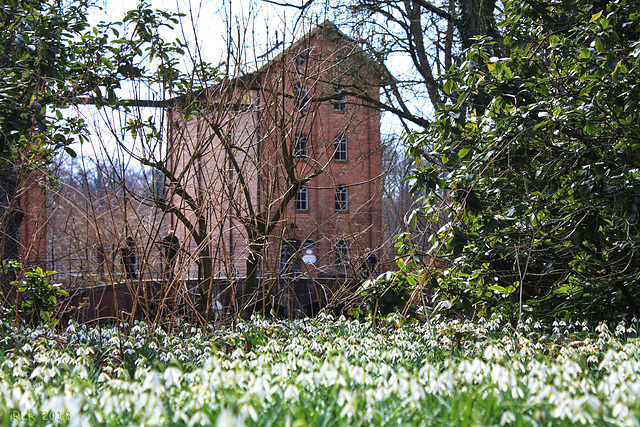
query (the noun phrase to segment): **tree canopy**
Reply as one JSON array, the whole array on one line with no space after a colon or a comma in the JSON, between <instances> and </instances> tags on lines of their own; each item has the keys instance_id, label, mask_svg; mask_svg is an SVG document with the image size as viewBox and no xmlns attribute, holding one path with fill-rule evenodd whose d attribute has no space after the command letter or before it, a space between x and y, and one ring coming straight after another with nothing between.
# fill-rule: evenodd
<instances>
[{"instance_id":1,"label":"tree canopy","mask_svg":"<svg viewBox=\"0 0 640 427\"><path fill-rule=\"evenodd\" d=\"M54 151L64 148L73 156L73 151L67 147L71 142L86 140L86 127L83 119L62 113L65 108L86 102L100 106L120 106L116 91L124 80L139 78L148 72L151 79L175 78L175 59L172 63L167 52L181 53L182 44L166 43L158 36L158 29L178 22L178 15L158 10L153 11L145 1L127 13L122 22L99 23L95 26L90 25L88 16L92 8L97 7L95 0L74 0L70 2L43 0L8 0L0 9L0 131L0 157L6 161L15 157L17 150L37 151L40 161L47 158L45 149ZM163 73L155 75L144 66L154 61L162 64L156 68Z\"/></svg>"},{"instance_id":2,"label":"tree canopy","mask_svg":"<svg viewBox=\"0 0 640 427\"><path fill-rule=\"evenodd\" d=\"M415 189L426 191L424 216L430 217L437 212L445 214L449 222L431 235L432 253L448 257L450 264L434 282L439 292L466 307L490 307L501 301L521 301L520 307L571 314L579 310L601 317L611 313L638 315L638 295L640 290L639 225L640 185L639 78L640 62L640 3L632 1L543 3L514 0L505 3L503 22L506 55L493 56L495 40L489 37L477 38L460 67L450 69L444 88L457 101L439 105L436 121L414 143L410 151L416 158L437 155L444 165L423 165L415 173ZM470 98L485 94L490 101L485 108L466 109ZM429 150L434 141L435 153Z\"/></svg>"}]
</instances>

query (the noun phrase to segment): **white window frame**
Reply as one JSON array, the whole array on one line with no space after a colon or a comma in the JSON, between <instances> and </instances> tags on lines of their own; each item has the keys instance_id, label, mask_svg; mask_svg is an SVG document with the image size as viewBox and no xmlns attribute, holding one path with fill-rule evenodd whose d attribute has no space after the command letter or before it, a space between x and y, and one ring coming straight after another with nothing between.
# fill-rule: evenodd
<instances>
[{"instance_id":1,"label":"white window frame","mask_svg":"<svg viewBox=\"0 0 640 427\"><path fill-rule=\"evenodd\" d=\"M344 185L338 185L335 189L335 212L346 212L349 210L349 206L348 187Z\"/></svg>"},{"instance_id":2,"label":"white window frame","mask_svg":"<svg viewBox=\"0 0 640 427\"><path fill-rule=\"evenodd\" d=\"M295 205L296 211L308 211L309 209L308 191L307 187L302 187L297 190L295 201Z\"/></svg>"},{"instance_id":3,"label":"white window frame","mask_svg":"<svg viewBox=\"0 0 640 427\"><path fill-rule=\"evenodd\" d=\"M349 247L348 243L345 239L341 238L337 240L335 247L336 249L336 265L348 265L350 256L349 253Z\"/></svg>"},{"instance_id":4,"label":"white window frame","mask_svg":"<svg viewBox=\"0 0 640 427\"><path fill-rule=\"evenodd\" d=\"M340 95L341 93L345 91L345 87L342 85L336 85L334 88L335 99L334 106L334 111L338 111L340 112L347 111L346 95Z\"/></svg>"},{"instance_id":5,"label":"white window frame","mask_svg":"<svg viewBox=\"0 0 640 427\"><path fill-rule=\"evenodd\" d=\"M293 150L295 158L308 158L308 137L306 133L299 132L301 133L296 133L294 140L294 145Z\"/></svg>"},{"instance_id":6,"label":"white window frame","mask_svg":"<svg viewBox=\"0 0 640 427\"><path fill-rule=\"evenodd\" d=\"M346 135L342 135L335 138L334 143L334 160L339 161L348 161L348 141Z\"/></svg>"}]
</instances>

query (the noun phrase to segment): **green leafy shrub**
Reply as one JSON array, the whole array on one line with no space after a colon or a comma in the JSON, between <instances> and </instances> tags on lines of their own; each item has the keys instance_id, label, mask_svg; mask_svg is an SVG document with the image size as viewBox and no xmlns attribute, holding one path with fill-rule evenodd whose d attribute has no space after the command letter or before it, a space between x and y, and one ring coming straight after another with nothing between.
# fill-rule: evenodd
<instances>
[{"instance_id":1,"label":"green leafy shrub","mask_svg":"<svg viewBox=\"0 0 640 427\"><path fill-rule=\"evenodd\" d=\"M68 292L60 288L60 284L51 284L48 278L56 272L54 271L44 271L41 267L37 267L30 271L24 272L24 279L17 280L10 283L15 287L17 293L15 299L15 303L6 314L11 316L15 322L22 321L30 325L35 325L40 323L44 323L49 326L53 326L57 324L58 320L54 317L56 307L58 303L58 297L63 296L67 296ZM10 268L19 268L22 264L16 263Z\"/></svg>"},{"instance_id":2,"label":"green leafy shrub","mask_svg":"<svg viewBox=\"0 0 640 427\"><path fill-rule=\"evenodd\" d=\"M640 216L640 139L638 135L640 96L640 7L637 2L623 0L615 2L571 2L546 6L522 1L506 1L503 19L505 56L494 56L496 40L481 38L466 54L466 60L446 76L451 103L441 105L429 132L415 138L411 151L416 158L440 157L441 165L421 165L413 178L417 190L425 192L425 211L438 210L447 224L429 231L433 252L450 259L449 268L439 275L437 285L442 295L463 307L479 311L517 305L564 318L580 311L596 318L624 315L631 317L640 315ZM486 105L470 106L470 99L489 99Z\"/></svg>"}]
</instances>

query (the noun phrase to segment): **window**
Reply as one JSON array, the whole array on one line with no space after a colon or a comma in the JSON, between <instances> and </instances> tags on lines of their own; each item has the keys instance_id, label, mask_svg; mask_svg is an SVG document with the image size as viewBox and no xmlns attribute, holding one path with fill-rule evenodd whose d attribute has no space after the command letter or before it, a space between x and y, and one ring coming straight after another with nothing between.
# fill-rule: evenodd
<instances>
[{"instance_id":1,"label":"window","mask_svg":"<svg viewBox=\"0 0 640 427\"><path fill-rule=\"evenodd\" d=\"M343 56L339 55L335 55L334 58L335 66L337 71L343 71L344 69L345 62Z\"/></svg>"},{"instance_id":2,"label":"window","mask_svg":"<svg viewBox=\"0 0 640 427\"><path fill-rule=\"evenodd\" d=\"M296 194L295 203L296 210L300 211L304 211L308 210L308 189L305 187L301 187Z\"/></svg>"},{"instance_id":3,"label":"window","mask_svg":"<svg viewBox=\"0 0 640 427\"><path fill-rule=\"evenodd\" d=\"M345 87L341 85L334 86L334 100L335 98L334 107L334 111L347 111L346 95L342 94L345 90Z\"/></svg>"},{"instance_id":4,"label":"window","mask_svg":"<svg viewBox=\"0 0 640 427\"><path fill-rule=\"evenodd\" d=\"M341 161L347 161L347 140L346 136L340 136L335 139L334 144L334 160Z\"/></svg>"},{"instance_id":5,"label":"window","mask_svg":"<svg viewBox=\"0 0 640 427\"><path fill-rule=\"evenodd\" d=\"M304 133L298 133L295 135L294 146L294 156L297 158L306 158L308 155L308 136Z\"/></svg>"},{"instance_id":6,"label":"window","mask_svg":"<svg viewBox=\"0 0 640 427\"><path fill-rule=\"evenodd\" d=\"M305 66L307 61L306 60L306 55L302 54L300 54L299 56L298 54L296 61L298 66L301 67Z\"/></svg>"},{"instance_id":7,"label":"window","mask_svg":"<svg viewBox=\"0 0 640 427\"><path fill-rule=\"evenodd\" d=\"M348 189L345 185L340 185L336 187L335 194L335 210L338 212L343 212L348 210Z\"/></svg>"},{"instance_id":8,"label":"window","mask_svg":"<svg viewBox=\"0 0 640 427\"><path fill-rule=\"evenodd\" d=\"M317 244L316 243L314 240L310 239L306 239L302 244L301 248L302 247L304 249L311 249L315 248Z\"/></svg>"},{"instance_id":9,"label":"window","mask_svg":"<svg viewBox=\"0 0 640 427\"><path fill-rule=\"evenodd\" d=\"M336 243L336 264L341 265L347 265L349 262L349 250L348 243L343 239L339 239Z\"/></svg>"},{"instance_id":10,"label":"window","mask_svg":"<svg viewBox=\"0 0 640 427\"><path fill-rule=\"evenodd\" d=\"M299 110L306 109L308 104L309 100L307 96L307 90L300 82L296 82L293 87L294 97L295 102Z\"/></svg>"}]
</instances>

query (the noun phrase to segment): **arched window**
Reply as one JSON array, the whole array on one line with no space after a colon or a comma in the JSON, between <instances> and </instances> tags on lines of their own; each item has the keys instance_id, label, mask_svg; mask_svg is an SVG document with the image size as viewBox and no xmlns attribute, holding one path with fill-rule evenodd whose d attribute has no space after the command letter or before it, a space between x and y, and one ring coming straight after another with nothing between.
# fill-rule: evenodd
<instances>
[{"instance_id":1,"label":"arched window","mask_svg":"<svg viewBox=\"0 0 640 427\"><path fill-rule=\"evenodd\" d=\"M300 211L304 211L308 210L309 205L308 202L308 189L305 187L301 187L297 192L296 194L295 203L296 210Z\"/></svg>"}]
</instances>

